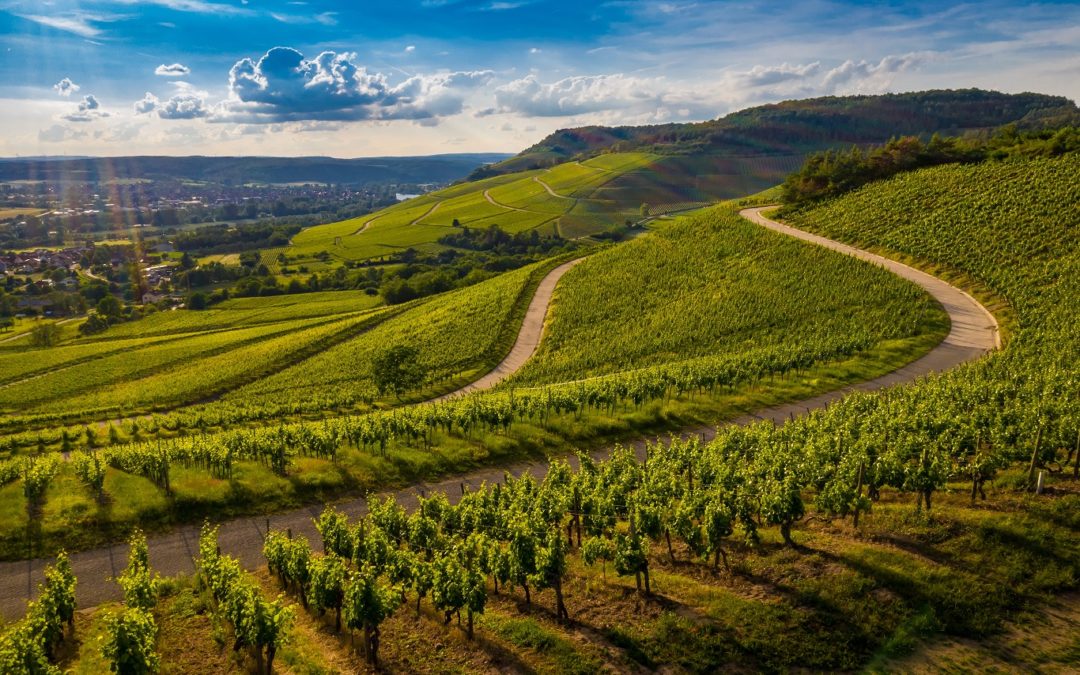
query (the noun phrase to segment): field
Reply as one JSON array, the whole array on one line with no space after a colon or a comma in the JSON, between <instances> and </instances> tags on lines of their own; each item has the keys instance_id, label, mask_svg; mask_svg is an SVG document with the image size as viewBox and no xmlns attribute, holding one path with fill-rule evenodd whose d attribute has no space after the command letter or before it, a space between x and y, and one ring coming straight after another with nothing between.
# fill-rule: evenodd
<instances>
[{"instance_id":1,"label":"field","mask_svg":"<svg viewBox=\"0 0 1080 675\"><path fill-rule=\"evenodd\" d=\"M0 207L0 221L16 218L29 215L39 215L44 212L42 209L32 208L4 208Z\"/></svg>"},{"instance_id":2,"label":"field","mask_svg":"<svg viewBox=\"0 0 1080 675\"><path fill-rule=\"evenodd\" d=\"M407 201L373 214L348 221L310 228L295 236L291 246L262 253L264 260L285 252L292 263L319 268L318 253L325 252L338 261L377 258L412 247L424 250L437 246L437 239L451 232L454 220L464 227L482 228L497 224L509 233L536 229L542 232L559 232L566 237L586 236L640 217L640 201L617 202L597 196L600 188L624 173L649 165L655 158L644 154L605 155L582 163L570 163L543 170L527 171L454 186Z\"/></svg>"},{"instance_id":3,"label":"field","mask_svg":"<svg viewBox=\"0 0 1080 675\"><path fill-rule=\"evenodd\" d=\"M114 380L116 384L39 401L38 423L77 408L96 412L183 404L220 391L218 400L97 428L92 436L80 426L25 431L8 436L8 446L21 455L47 448L83 449L100 446L110 466L103 487L109 506L96 505L93 495L75 487L65 465L54 482L65 486L63 507L45 509L39 540L47 548L76 521L87 544L135 521L149 527L215 514L282 507L374 486L385 486L506 459L557 453L569 446L588 447L636 433L717 421L775 402L798 399L889 371L932 348L947 329L940 310L920 291L867 265L765 232L723 208L660 224L657 233L595 254L589 275L569 273L557 291L553 316L568 312L574 322L550 324L549 334L563 350L544 348L515 393L480 395L448 403L359 414L371 408L397 405L394 397L378 397L369 379L371 355L390 343L416 346L429 381L403 398L414 401L465 384L493 366L507 352L538 280L557 260L398 308L355 313L354 320L312 315L323 295L333 312L332 294L229 301L213 315L179 311L210 331L187 338L146 338L148 354L189 354L184 366ZM581 365L581 352L567 348L567 339L597 339L574 331L598 319L581 309L590 303L609 312L601 326L627 357L602 349L584 374L602 376L579 382L554 376ZM661 309L676 303L699 309L660 321L638 353L618 334L639 308ZM96 345L70 347L72 360L91 359L73 367L103 377L113 371L92 359ZM325 348L304 349L351 320L366 331ZM633 270L675 260L663 283L633 283ZM0 501L13 515L27 504L16 483L0 490ZM629 285L631 304L598 302L614 282ZM192 360L189 351L228 339L238 347ZM784 344L786 322L796 313L803 322L796 345ZM164 450L171 458L164 474L142 459ZM820 282L822 278L852 279L852 290L839 292ZM734 331L713 330L707 316L723 315ZM0 531L0 541L15 547L22 531ZM275 339L301 352L302 359L279 354ZM742 296L713 289L733 283L737 269ZM307 317L286 325L261 321L286 315ZM257 378L237 379L264 361ZM165 329L181 319L152 317ZM126 364L123 352L99 356ZM786 295L765 291L775 286L786 288ZM702 240L715 250L702 256ZM738 250L742 245L758 252L749 256ZM60 372L57 381L76 382ZM671 294L682 283L686 293ZM894 322L879 319L887 311Z\"/></svg>"},{"instance_id":4,"label":"field","mask_svg":"<svg viewBox=\"0 0 1080 675\"><path fill-rule=\"evenodd\" d=\"M1079 666L1080 426L1080 304L1080 155L925 168L878 181L828 201L780 212L793 225L909 262L961 286L992 308L1007 332L1003 349L953 369L874 393L851 392L811 411L725 427L721 422L887 374L931 350L949 329L945 313L926 293L874 266L758 228L725 205L654 223L651 234L597 251L558 286L542 347L524 369L495 391L411 406L376 394L366 376L373 353L390 343L416 346L429 380L401 397L416 402L471 380L507 352L539 278L560 261L550 260L463 289L387 309L339 293L231 301L207 313L178 312L147 319L146 328L65 344L32 366L23 346L0 350L0 405L42 426L5 437L9 459L0 464L0 553L9 558L103 544L131 531L292 508L289 531L259 532L266 566L230 558L230 546L250 555L251 541L203 527L194 574L167 581L155 593L146 562L133 555L124 601L72 617L74 635L61 641L72 583L61 561L40 603L0 638L0 665L40 646L71 673L105 668L101 649L123 619L168 672L238 672L274 666L284 672L346 672L389 671L546 672L709 672L736 667L755 672L945 670L1073 671ZM613 154L520 177L505 176L405 203L354 227L406 239L450 216L468 227L519 212L521 229L543 216L563 229L578 209L599 219L598 190L656 159ZM310 504L401 487L389 500L349 501L314 518ZM452 497L416 488L440 475L468 472ZM679 441L609 447L673 429L694 431ZM109 425L49 427L49 415L80 415ZM200 405L113 424L108 418L195 403ZM516 479L489 468L513 462L525 473Z\"/></svg>"},{"instance_id":5,"label":"field","mask_svg":"<svg viewBox=\"0 0 1080 675\"><path fill-rule=\"evenodd\" d=\"M666 226L654 234L596 255L569 273L559 291L556 310L538 354L510 381L513 386L552 384L707 357L730 358L745 352L801 344L819 344L823 350L863 334L870 343L913 337L927 325L927 319L942 320L941 310L919 289L884 271L851 259L836 259L831 253L767 231L720 207Z\"/></svg>"}]
</instances>

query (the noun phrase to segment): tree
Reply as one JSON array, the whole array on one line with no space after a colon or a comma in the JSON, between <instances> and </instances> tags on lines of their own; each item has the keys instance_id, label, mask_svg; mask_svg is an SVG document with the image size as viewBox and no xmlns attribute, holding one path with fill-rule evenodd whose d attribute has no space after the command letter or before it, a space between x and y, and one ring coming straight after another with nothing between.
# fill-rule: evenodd
<instances>
[{"instance_id":1,"label":"tree","mask_svg":"<svg viewBox=\"0 0 1080 675\"><path fill-rule=\"evenodd\" d=\"M187 308L191 310L205 310L208 304L206 295L201 292L194 292L189 297L187 303Z\"/></svg>"},{"instance_id":2,"label":"tree","mask_svg":"<svg viewBox=\"0 0 1080 675\"><path fill-rule=\"evenodd\" d=\"M386 350L376 356L373 361L372 370L373 379L381 396L392 391L401 402L402 394L418 387L423 383L424 373L418 361L418 352L415 348L403 345L397 345Z\"/></svg>"},{"instance_id":3,"label":"tree","mask_svg":"<svg viewBox=\"0 0 1080 675\"><path fill-rule=\"evenodd\" d=\"M51 347L59 342L61 335L61 329L53 322L38 322L32 330L30 337L31 344L36 347L44 348Z\"/></svg>"},{"instance_id":4,"label":"tree","mask_svg":"<svg viewBox=\"0 0 1080 675\"><path fill-rule=\"evenodd\" d=\"M646 218L650 216L651 211L650 207L648 203L642 203L640 207L640 213L642 218Z\"/></svg>"},{"instance_id":5,"label":"tree","mask_svg":"<svg viewBox=\"0 0 1080 675\"><path fill-rule=\"evenodd\" d=\"M119 318L122 310L122 306L120 302L115 296L108 294L101 298L96 305L96 312L111 322Z\"/></svg>"}]
</instances>

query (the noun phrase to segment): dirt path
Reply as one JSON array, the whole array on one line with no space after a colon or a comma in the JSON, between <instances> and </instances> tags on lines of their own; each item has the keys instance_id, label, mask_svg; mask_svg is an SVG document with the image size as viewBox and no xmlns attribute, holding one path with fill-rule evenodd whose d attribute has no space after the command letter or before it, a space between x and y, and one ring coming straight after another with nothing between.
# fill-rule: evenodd
<instances>
[{"instance_id":1,"label":"dirt path","mask_svg":"<svg viewBox=\"0 0 1080 675\"><path fill-rule=\"evenodd\" d=\"M508 210L529 213L533 213L533 212L520 208L507 205L497 201L490 194L490 190L484 190L483 195L488 202L494 206Z\"/></svg>"},{"instance_id":2,"label":"dirt path","mask_svg":"<svg viewBox=\"0 0 1080 675\"><path fill-rule=\"evenodd\" d=\"M729 423L738 425L766 419L781 423L791 416L821 408L853 391L872 391L908 382L932 372L940 372L979 357L999 346L997 325L990 313L966 293L940 280L902 264L764 219L760 209L747 209L742 215L753 221L778 232L787 234L881 265L923 287L944 306L952 321L952 329L944 341L923 357L889 374L798 402L776 406L741 416ZM266 517L254 516L222 522L219 534L222 551L237 557L247 568L254 569L264 564L261 553L262 540L267 528L287 529L318 542L318 536L311 520L322 511L321 503ZM118 544L71 555L72 567L78 578L78 601L81 608L120 598L119 589L109 578L117 576L126 565L127 545ZM456 501L463 488L501 481L505 473L543 475L548 465L543 462L519 462L509 465L479 469L431 483L421 483L391 492L407 509L416 506L418 494L440 491ZM23 616L26 600L34 597L47 559L0 563L0 614L9 619ZM197 551L198 526L184 526L149 540L151 566L164 576L193 572L192 560ZM647 440L667 441L674 437L712 439L717 429L703 426L653 439L640 438L623 443L643 456ZM354 518L365 511L364 499L353 499L337 505L339 509ZM608 455L611 448L599 448L590 453L597 458Z\"/></svg>"},{"instance_id":3,"label":"dirt path","mask_svg":"<svg viewBox=\"0 0 1080 675\"><path fill-rule=\"evenodd\" d=\"M426 218L433 214L440 207L443 202L439 201L433 204L430 209L420 216L411 222L410 225L416 225Z\"/></svg>"},{"instance_id":4,"label":"dirt path","mask_svg":"<svg viewBox=\"0 0 1080 675\"><path fill-rule=\"evenodd\" d=\"M567 200L576 203L577 199L573 197L562 195L556 192L545 182L538 177L533 177L533 180L542 186L548 194L556 198Z\"/></svg>"},{"instance_id":5,"label":"dirt path","mask_svg":"<svg viewBox=\"0 0 1080 675\"><path fill-rule=\"evenodd\" d=\"M560 265L547 274L540 282L527 309L526 314L516 340L509 354L488 374L462 388L432 400L440 401L465 394L492 388L500 382L519 370L532 356L540 344L547 314L558 282L566 272L586 259L579 258Z\"/></svg>"}]
</instances>

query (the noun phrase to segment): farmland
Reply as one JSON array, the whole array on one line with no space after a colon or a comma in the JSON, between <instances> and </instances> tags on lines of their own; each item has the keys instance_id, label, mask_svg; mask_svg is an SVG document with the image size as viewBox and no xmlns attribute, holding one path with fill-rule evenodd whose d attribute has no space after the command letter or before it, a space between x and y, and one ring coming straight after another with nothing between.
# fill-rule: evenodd
<instances>
[{"instance_id":1,"label":"farmland","mask_svg":"<svg viewBox=\"0 0 1080 675\"><path fill-rule=\"evenodd\" d=\"M452 232L455 220L461 227L480 228L497 225L509 232L537 230L543 233L558 233L567 238L599 233L628 219L639 220L641 202L630 199L615 200L601 195L602 187L627 172L646 171L655 158L649 154L628 153L600 157L579 163L568 163L544 170L521 172L462 184L406 201L377 213L348 221L310 228L294 237L291 246L263 255L266 259L283 252L292 262L318 268L319 254L324 253L337 261L375 259L412 247L424 250L438 247L437 239Z\"/></svg>"},{"instance_id":2,"label":"farmland","mask_svg":"<svg viewBox=\"0 0 1080 675\"><path fill-rule=\"evenodd\" d=\"M219 575L240 563L214 552L217 533L204 528L196 584L187 578L163 586L152 615L168 637L184 622L191 646L181 658L238 670L279 638L252 638L230 663L209 636L231 621L223 590L231 584L248 589L245 602L273 604L283 615L280 659L291 668L364 669L364 654L392 670L428 669L433 655L413 647L416 640L441 641L440 661L478 672L525 668L548 672L669 669L706 673L736 660L756 670L781 671L789 668L899 670L916 668L1073 668L1078 547L1075 484L1063 470L1050 474L1043 496L1029 493L1026 461L1061 462L1076 435L1075 386L1067 364L1077 362L1076 267L1075 214L1060 220L1048 206L1074 190L1080 163L1069 157L923 169L787 215L789 222L914 261L961 280L1009 315L1010 338L1004 350L957 369L878 394L858 394L786 423L723 428L708 442L693 440L650 446L643 465L626 449L573 468L556 460L546 472L463 490L453 498L397 493L406 509L376 499L350 518L331 509L296 531L268 531L260 570ZM654 245L673 259L681 239L691 247L709 227L733 236L740 226L720 209L670 226L632 246ZM412 443L359 440L376 458L416 470L417 450L446 454L453 438L421 431ZM558 412L544 420L525 411L513 419L505 438L560 429ZM106 614L127 610L108 604L78 621L75 638L90 645ZM619 410L619 403L580 407L571 417L579 428ZM494 444L501 422L485 418L486 433L462 429L463 440ZM628 244L583 264L621 269ZM92 668L96 653L83 646L64 663ZM317 464L304 454L289 475L294 481ZM643 362L600 362L596 372L617 371ZM164 660L180 658L166 636L157 643ZM1019 626L1047 603L1051 609L1032 626ZM494 405L499 395L475 398L466 408ZM843 266L837 256L812 257L805 261ZM590 304L586 301L564 293L562 307ZM1033 408L1043 412L1039 426L1026 426ZM356 467L347 449L332 461ZM624 405L640 429L639 406ZM1003 241L999 235L1006 222L1016 233ZM363 620L360 608L383 608ZM905 295L889 296L901 312ZM106 478L106 490L116 489L116 475ZM768 235L761 247L782 244ZM382 639L370 642L372 625Z\"/></svg>"},{"instance_id":3,"label":"farmland","mask_svg":"<svg viewBox=\"0 0 1080 675\"><path fill-rule=\"evenodd\" d=\"M299 671L430 670L436 658L416 641L445 643L439 663L477 672L714 671L736 661L758 671L880 669L1075 666L1075 642L1060 638L1075 621L1080 422L1075 364L1080 361L1077 157L1074 130L1024 136L1008 132L985 143L994 150L923 170L899 166L881 180L830 181L844 169L831 153L800 173L828 186L828 197L789 199L787 189L651 221L629 241L591 235L614 214L639 220L682 204L637 205L611 198L619 180L683 160L622 152L455 186L336 227L347 235L305 230L285 250L282 266L303 262L288 251L333 237L342 275L377 273L381 255L363 256L372 240L458 256L483 242L465 235L439 243L439 232L589 231L587 247L531 250L513 266L497 255L461 268L465 283L399 301L375 289L226 298L200 310L154 311L83 337L63 329L51 346L20 337L0 345L0 557L57 557L35 602L0 635L0 667L33 661L81 672L98 672L120 653L171 669ZM487 373L527 331L544 338L522 367L496 388L442 398ZM377 383L387 354L401 349L416 374L399 388ZM32 587L36 566L12 564L0 578L0 597L14 598ZM1033 633L1053 647L1032 650L1016 622L1037 613L1043 622ZM891 158L922 144L905 138L868 157ZM119 577L112 544L128 536L129 566ZM440 272L394 259L407 278ZM778 193L788 202L781 208L761 206ZM371 238L346 253L345 238ZM60 549L88 550L69 562ZM154 565L177 578L155 580Z\"/></svg>"}]
</instances>

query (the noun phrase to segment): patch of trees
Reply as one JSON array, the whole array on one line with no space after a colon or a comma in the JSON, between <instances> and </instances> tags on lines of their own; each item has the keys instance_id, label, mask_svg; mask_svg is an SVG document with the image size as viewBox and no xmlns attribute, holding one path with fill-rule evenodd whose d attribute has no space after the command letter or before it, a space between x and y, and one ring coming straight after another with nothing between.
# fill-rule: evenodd
<instances>
[{"instance_id":1,"label":"patch of trees","mask_svg":"<svg viewBox=\"0 0 1080 675\"><path fill-rule=\"evenodd\" d=\"M273 248L287 245L290 239L302 229L299 224L286 224L258 223L232 226L226 225L214 225L177 233L172 241L175 248L181 251L197 251L205 254L220 253L253 248Z\"/></svg>"},{"instance_id":2,"label":"patch of trees","mask_svg":"<svg viewBox=\"0 0 1080 675\"><path fill-rule=\"evenodd\" d=\"M781 199L786 205L795 206L848 192L870 182L887 178L902 172L941 164L978 162L990 160L1004 160L1013 156L1056 156L1080 150L1080 127L1020 132L1015 125L1007 125L988 137L942 137L935 134L928 142L909 136L894 139L882 146L865 149L856 146L847 151L830 150L810 155L800 170L788 176L783 186Z\"/></svg>"},{"instance_id":3,"label":"patch of trees","mask_svg":"<svg viewBox=\"0 0 1080 675\"><path fill-rule=\"evenodd\" d=\"M481 229L474 229L460 226L460 230L443 236L437 241L442 245L476 251L485 251L503 255L519 255L531 253L546 253L565 244L565 240L554 236L542 236L535 230L510 234L496 225Z\"/></svg>"}]
</instances>

